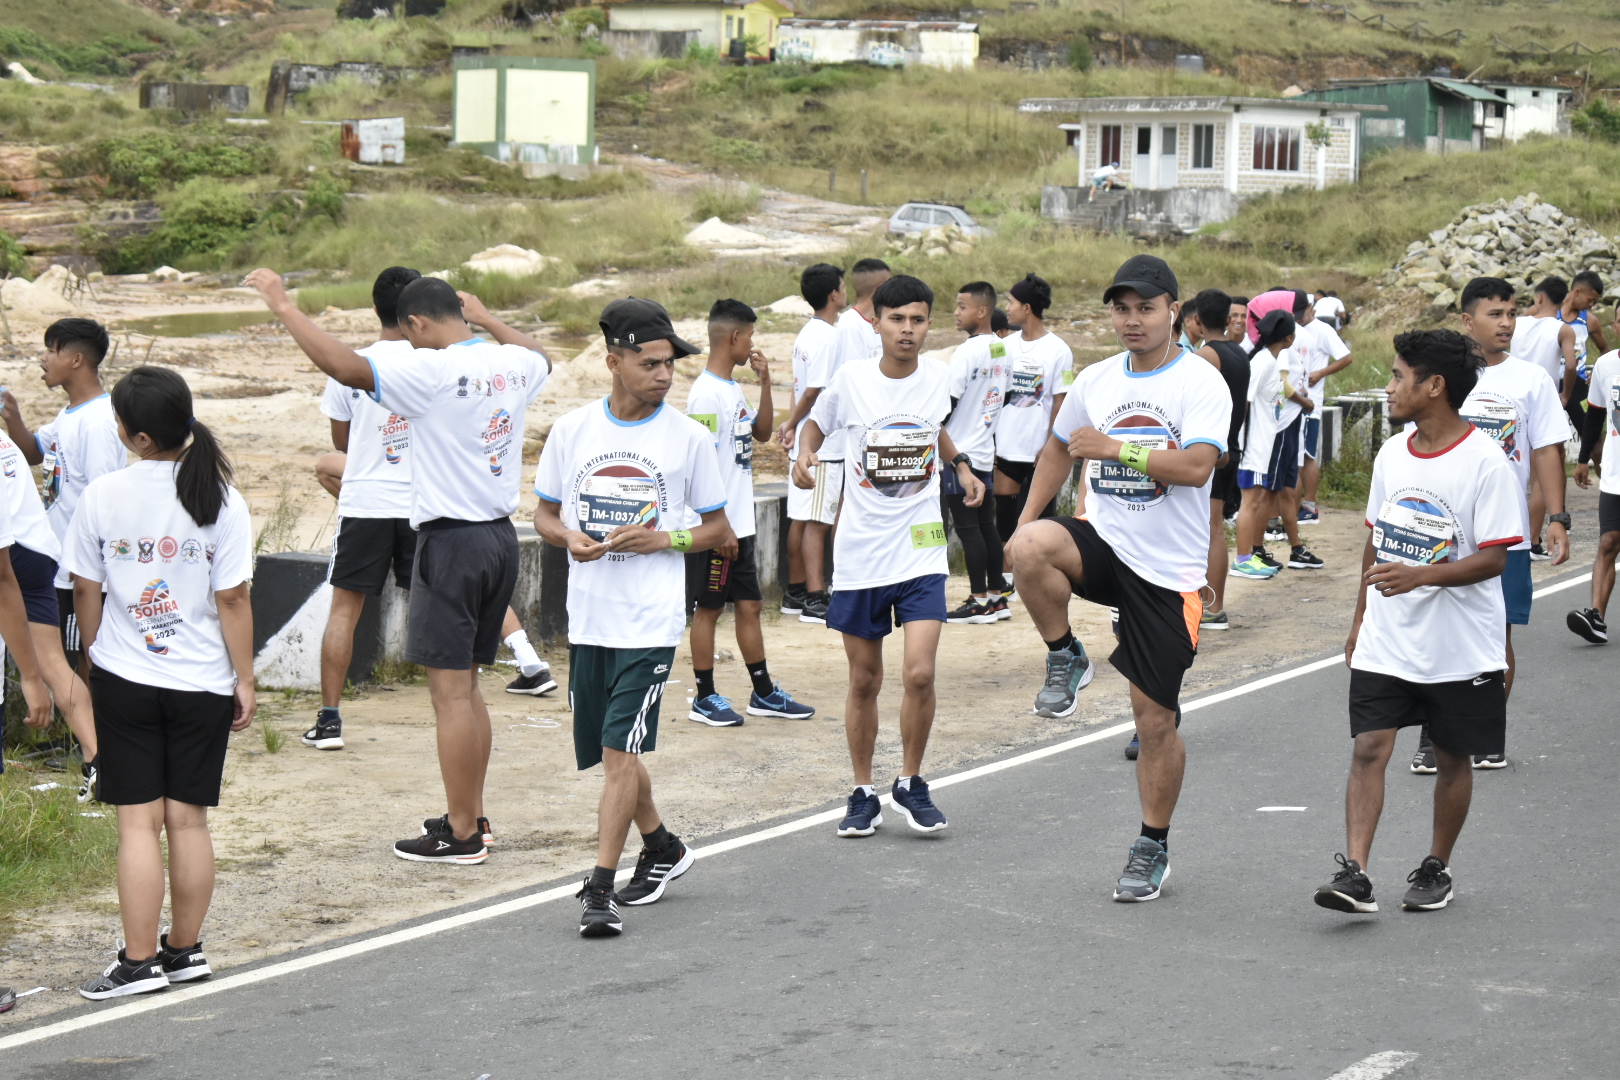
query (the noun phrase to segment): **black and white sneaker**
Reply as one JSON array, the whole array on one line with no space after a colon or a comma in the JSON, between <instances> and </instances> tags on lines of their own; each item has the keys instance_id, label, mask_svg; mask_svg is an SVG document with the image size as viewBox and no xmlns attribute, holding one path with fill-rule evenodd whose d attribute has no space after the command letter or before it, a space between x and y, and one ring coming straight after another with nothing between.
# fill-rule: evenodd
<instances>
[{"instance_id":1,"label":"black and white sneaker","mask_svg":"<svg viewBox=\"0 0 1620 1080\"><path fill-rule=\"evenodd\" d=\"M952 624L983 624L997 622L997 617L987 604L971 595L962 605L947 614L946 622Z\"/></svg>"},{"instance_id":2,"label":"black and white sneaker","mask_svg":"<svg viewBox=\"0 0 1620 1080\"><path fill-rule=\"evenodd\" d=\"M668 883L680 877L691 868L694 858L690 850L677 838L672 836L668 844L656 852L643 847L630 882L615 894L619 902L633 906L651 904L660 899Z\"/></svg>"},{"instance_id":3,"label":"black and white sneaker","mask_svg":"<svg viewBox=\"0 0 1620 1080\"><path fill-rule=\"evenodd\" d=\"M450 831L447 813L437 818L424 819L421 835L426 837L431 831L439 830ZM485 847L493 847L496 843L495 835L487 817L478 817L477 824Z\"/></svg>"},{"instance_id":4,"label":"black and white sneaker","mask_svg":"<svg viewBox=\"0 0 1620 1080\"><path fill-rule=\"evenodd\" d=\"M779 608L780 613L787 615L796 615L801 614L805 602L808 598L807 592L784 590Z\"/></svg>"},{"instance_id":5,"label":"black and white sneaker","mask_svg":"<svg viewBox=\"0 0 1620 1080\"><path fill-rule=\"evenodd\" d=\"M79 992L85 999L98 1000L153 992L167 988L170 981L158 956L132 963L127 960L122 941L116 959L99 977L87 981L80 986Z\"/></svg>"},{"instance_id":6,"label":"black and white sneaker","mask_svg":"<svg viewBox=\"0 0 1620 1080\"><path fill-rule=\"evenodd\" d=\"M549 665L542 664L541 669L533 675L521 675L505 687L506 693L538 696L556 690L559 686L553 679Z\"/></svg>"},{"instance_id":7,"label":"black and white sneaker","mask_svg":"<svg viewBox=\"0 0 1620 1080\"><path fill-rule=\"evenodd\" d=\"M78 803L84 803L92 800L100 801L99 792L99 755L90 761L81 763L81 783L76 796Z\"/></svg>"},{"instance_id":8,"label":"black and white sneaker","mask_svg":"<svg viewBox=\"0 0 1620 1080\"><path fill-rule=\"evenodd\" d=\"M799 616L799 621L806 623L812 623L825 625L829 606L829 600L826 592L810 593L803 603Z\"/></svg>"},{"instance_id":9,"label":"black and white sneaker","mask_svg":"<svg viewBox=\"0 0 1620 1080\"><path fill-rule=\"evenodd\" d=\"M1410 874L1407 879L1411 886L1403 898L1402 905L1405 910L1438 910L1448 905L1453 896L1452 878L1444 862L1434 855L1424 857L1419 867Z\"/></svg>"},{"instance_id":10,"label":"black and white sneaker","mask_svg":"<svg viewBox=\"0 0 1620 1080\"><path fill-rule=\"evenodd\" d=\"M1287 539L1286 531L1280 518L1271 518L1267 525L1264 538L1268 542L1281 542Z\"/></svg>"},{"instance_id":11,"label":"black and white sneaker","mask_svg":"<svg viewBox=\"0 0 1620 1080\"><path fill-rule=\"evenodd\" d=\"M1608 640L1606 623L1601 613L1595 607L1582 610L1569 612L1566 621L1568 628L1587 641L1594 644L1606 644Z\"/></svg>"},{"instance_id":12,"label":"black and white sneaker","mask_svg":"<svg viewBox=\"0 0 1620 1080\"><path fill-rule=\"evenodd\" d=\"M1415 774L1421 774L1432 775L1438 772L1437 761L1434 748L1426 728L1421 730L1419 746L1412 759L1410 766L1410 771Z\"/></svg>"},{"instance_id":13,"label":"black and white sneaker","mask_svg":"<svg viewBox=\"0 0 1620 1080\"><path fill-rule=\"evenodd\" d=\"M1266 566L1280 572L1284 565L1275 559L1268 550L1263 547L1254 548L1253 556Z\"/></svg>"},{"instance_id":14,"label":"black and white sneaker","mask_svg":"<svg viewBox=\"0 0 1620 1080\"><path fill-rule=\"evenodd\" d=\"M1531 561L1540 562L1549 561L1551 557L1550 554L1541 543L1534 543L1529 550L1529 557Z\"/></svg>"},{"instance_id":15,"label":"black and white sneaker","mask_svg":"<svg viewBox=\"0 0 1620 1080\"><path fill-rule=\"evenodd\" d=\"M1477 770L1492 770L1505 768L1508 764L1504 754L1490 754L1488 755L1474 755L1472 759L1472 767Z\"/></svg>"},{"instance_id":16,"label":"black and white sneaker","mask_svg":"<svg viewBox=\"0 0 1620 1080\"><path fill-rule=\"evenodd\" d=\"M344 747L341 719L329 720L325 719L323 714L318 714L315 725L303 734L302 739L303 744L319 750L338 750Z\"/></svg>"},{"instance_id":17,"label":"black and white sneaker","mask_svg":"<svg viewBox=\"0 0 1620 1080\"><path fill-rule=\"evenodd\" d=\"M1302 545L1292 548L1287 566L1291 569L1322 569L1325 563Z\"/></svg>"},{"instance_id":18,"label":"black and white sneaker","mask_svg":"<svg viewBox=\"0 0 1620 1080\"><path fill-rule=\"evenodd\" d=\"M582 937L606 937L617 936L622 933L623 927L619 909L612 889L594 885L588 878L582 885L582 889L575 897L581 901L582 909L579 930Z\"/></svg>"},{"instance_id":19,"label":"black and white sneaker","mask_svg":"<svg viewBox=\"0 0 1620 1080\"><path fill-rule=\"evenodd\" d=\"M213 973L203 952L201 941L185 949L175 949L170 946L167 932L161 936L158 959L169 982L176 983L206 979Z\"/></svg>"},{"instance_id":20,"label":"black and white sneaker","mask_svg":"<svg viewBox=\"0 0 1620 1080\"><path fill-rule=\"evenodd\" d=\"M481 832L465 840L457 839L451 830L447 815L434 823L424 835L395 843L394 852L399 858L411 861L475 864L484 862L489 855Z\"/></svg>"},{"instance_id":21,"label":"black and white sneaker","mask_svg":"<svg viewBox=\"0 0 1620 1080\"><path fill-rule=\"evenodd\" d=\"M1314 902L1319 906L1348 913L1370 913L1379 911L1370 880L1356 860L1348 860L1342 853L1335 856L1340 868L1329 882L1318 887L1314 896Z\"/></svg>"}]
</instances>

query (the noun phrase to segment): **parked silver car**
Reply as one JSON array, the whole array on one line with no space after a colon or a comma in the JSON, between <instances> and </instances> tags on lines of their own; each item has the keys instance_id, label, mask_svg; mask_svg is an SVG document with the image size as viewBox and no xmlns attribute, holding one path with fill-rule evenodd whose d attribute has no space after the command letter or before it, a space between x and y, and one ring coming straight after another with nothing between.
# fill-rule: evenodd
<instances>
[{"instance_id":1,"label":"parked silver car","mask_svg":"<svg viewBox=\"0 0 1620 1080\"><path fill-rule=\"evenodd\" d=\"M955 225L966 235L985 236L988 230L981 226L961 207L949 204L926 202L908 202L896 210L889 219L888 228L889 233L902 235L926 232L931 229Z\"/></svg>"}]
</instances>

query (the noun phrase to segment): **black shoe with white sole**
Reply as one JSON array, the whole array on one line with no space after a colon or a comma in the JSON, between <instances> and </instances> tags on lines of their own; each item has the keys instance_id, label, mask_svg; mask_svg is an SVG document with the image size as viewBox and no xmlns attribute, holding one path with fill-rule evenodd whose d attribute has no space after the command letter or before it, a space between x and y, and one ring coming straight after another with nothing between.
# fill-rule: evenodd
<instances>
[{"instance_id":1,"label":"black shoe with white sole","mask_svg":"<svg viewBox=\"0 0 1620 1080\"><path fill-rule=\"evenodd\" d=\"M693 864L693 854L679 839L672 836L669 842L662 849L655 851L643 848L632 877L625 887L616 891L617 902L633 906L651 904L660 899L669 883L687 872Z\"/></svg>"},{"instance_id":2,"label":"black shoe with white sole","mask_svg":"<svg viewBox=\"0 0 1620 1080\"><path fill-rule=\"evenodd\" d=\"M1321 569L1324 565L1323 561L1302 545L1291 549L1289 559L1286 565L1291 569Z\"/></svg>"},{"instance_id":3,"label":"black shoe with white sole","mask_svg":"<svg viewBox=\"0 0 1620 1080\"><path fill-rule=\"evenodd\" d=\"M1429 738L1427 729L1423 728L1420 732L1420 742L1410 764L1410 771L1415 774L1433 775L1438 772L1436 753L1433 745Z\"/></svg>"},{"instance_id":4,"label":"black shoe with white sole","mask_svg":"<svg viewBox=\"0 0 1620 1080\"><path fill-rule=\"evenodd\" d=\"M1608 640L1606 623L1601 613L1595 608L1568 612L1566 622L1569 629L1587 641L1594 644L1606 644Z\"/></svg>"},{"instance_id":5,"label":"black shoe with white sole","mask_svg":"<svg viewBox=\"0 0 1620 1080\"><path fill-rule=\"evenodd\" d=\"M824 592L809 593L802 606L799 616L801 622L825 625L828 612L829 602L828 594Z\"/></svg>"},{"instance_id":6,"label":"black shoe with white sole","mask_svg":"<svg viewBox=\"0 0 1620 1080\"><path fill-rule=\"evenodd\" d=\"M1477 770L1492 770L1505 768L1508 764L1504 754L1491 754L1489 755L1474 755L1472 759L1472 767Z\"/></svg>"},{"instance_id":7,"label":"black shoe with white sole","mask_svg":"<svg viewBox=\"0 0 1620 1080\"><path fill-rule=\"evenodd\" d=\"M1402 905L1405 910L1438 910L1448 905L1453 896L1453 882L1445 863L1436 856L1431 855L1425 857L1418 868L1411 873L1407 879L1411 886L1403 898Z\"/></svg>"},{"instance_id":8,"label":"black shoe with white sole","mask_svg":"<svg viewBox=\"0 0 1620 1080\"><path fill-rule=\"evenodd\" d=\"M327 719L324 714L318 714L315 725L303 734L302 739L303 744L319 750L338 750L344 747L341 718Z\"/></svg>"},{"instance_id":9,"label":"black shoe with white sole","mask_svg":"<svg viewBox=\"0 0 1620 1080\"><path fill-rule=\"evenodd\" d=\"M489 855L481 831L464 840L455 837L446 816L434 822L425 834L415 838L395 842L394 852L399 858L411 861L475 864L484 862Z\"/></svg>"},{"instance_id":10,"label":"black shoe with white sole","mask_svg":"<svg viewBox=\"0 0 1620 1080\"><path fill-rule=\"evenodd\" d=\"M424 819L421 836L425 836L436 830L450 831L448 813L437 818ZM493 847L497 842L489 821L486 817L480 817L475 820L485 847Z\"/></svg>"},{"instance_id":11,"label":"black shoe with white sole","mask_svg":"<svg viewBox=\"0 0 1620 1080\"><path fill-rule=\"evenodd\" d=\"M81 764L81 784L76 796L78 803L84 803L92 800L100 801L99 792L99 754L98 757Z\"/></svg>"},{"instance_id":12,"label":"black shoe with white sole","mask_svg":"<svg viewBox=\"0 0 1620 1080\"><path fill-rule=\"evenodd\" d=\"M809 595L804 591L784 590L779 608L780 614L791 615L797 615L801 613Z\"/></svg>"},{"instance_id":13,"label":"black shoe with white sole","mask_svg":"<svg viewBox=\"0 0 1620 1080\"><path fill-rule=\"evenodd\" d=\"M1550 560L1551 556L1550 554L1541 543L1536 543L1531 546L1529 553L1529 558L1535 562L1541 562Z\"/></svg>"},{"instance_id":14,"label":"black shoe with white sole","mask_svg":"<svg viewBox=\"0 0 1620 1080\"><path fill-rule=\"evenodd\" d=\"M622 933L623 925L615 895L611 888L594 885L588 878L575 898L581 901L582 909L579 930L582 937L604 937L617 936Z\"/></svg>"},{"instance_id":15,"label":"black shoe with white sole","mask_svg":"<svg viewBox=\"0 0 1620 1080\"><path fill-rule=\"evenodd\" d=\"M99 977L87 981L80 986L79 993L90 1001L148 993L168 988L170 981L158 956L134 963L127 960L125 950L121 944L117 958Z\"/></svg>"},{"instance_id":16,"label":"black shoe with white sole","mask_svg":"<svg viewBox=\"0 0 1620 1080\"><path fill-rule=\"evenodd\" d=\"M1356 860L1348 860L1342 853L1335 856L1340 868L1329 882L1318 887L1314 896L1314 902L1319 906L1348 913L1371 913L1379 911L1370 880Z\"/></svg>"},{"instance_id":17,"label":"black shoe with white sole","mask_svg":"<svg viewBox=\"0 0 1620 1080\"><path fill-rule=\"evenodd\" d=\"M158 960L170 983L194 981L208 978L213 973L203 952L201 940L188 948L176 949L170 945L167 932L161 936Z\"/></svg>"},{"instance_id":18,"label":"black shoe with white sole","mask_svg":"<svg viewBox=\"0 0 1620 1080\"><path fill-rule=\"evenodd\" d=\"M521 675L505 687L506 693L537 696L556 690L559 686L553 679L548 665L542 665L541 669L533 675Z\"/></svg>"}]
</instances>

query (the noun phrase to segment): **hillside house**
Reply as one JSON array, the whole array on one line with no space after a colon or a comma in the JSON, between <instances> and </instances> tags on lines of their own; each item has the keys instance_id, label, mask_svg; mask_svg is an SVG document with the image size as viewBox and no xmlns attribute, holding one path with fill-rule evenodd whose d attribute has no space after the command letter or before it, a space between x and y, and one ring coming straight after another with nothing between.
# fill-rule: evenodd
<instances>
[{"instance_id":1,"label":"hillside house","mask_svg":"<svg viewBox=\"0 0 1620 1080\"><path fill-rule=\"evenodd\" d=\"M1426 78L1334 79L1324 88L1307 92L1302 99L1341 104L1381 104L1387 107L1385 115L1363 119L1363 155L1395 148L1418 148L1438 154L1485 150L1488 140L1517 141L1532 133L1558 134L1562 130L1561 117L1571 92L1557 87L1522 86L1505 83L1478 83L1430 76Z\"/></svg>"},{"instance_id":2,"label":"hillside house","mask_svg":"<svg viewBox=\"0 0 1620 1080\"><path fill-rule=\"evenodd\" d=\"M734 40L744 42L745 55L751 59L769 59L779 39L778 25L783 18L794 14L794 9L782 0L606 0L610 31L695 32L697 45L715 49L722 55L732 54Z\"/></svg>"},{"instance_id":3,"label":"hillside house","mask_svg":"<svg viewBox=\"0 0 1620 1080\"><path fill-rule=\"evenodd\" d=\"M920 65L955 70L974 68L979 54L978 24L949 21L923 22L911 21L784 19L780 24L776 60L823 64L864 62L884 66Z\"/></svg>"}]
</instances>

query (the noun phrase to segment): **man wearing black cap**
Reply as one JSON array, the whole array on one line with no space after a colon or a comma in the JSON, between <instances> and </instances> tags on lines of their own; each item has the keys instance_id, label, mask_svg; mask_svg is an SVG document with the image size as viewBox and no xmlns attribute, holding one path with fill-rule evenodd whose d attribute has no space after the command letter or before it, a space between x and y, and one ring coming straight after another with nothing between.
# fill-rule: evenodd
<instances>
[{"instance_id":1,"label":"man wearing black cap","mask_svg":"<svg viewBox=\"0 0 1620 1080\"><path fill-rule=\"evenodd\" d=\"M1110 661L1127 678L1140 744L1137 767L1143 824L1113 895L1120 902L1155 900L1168 870L1167 835L1184 774L1185 748L1176 729L1180 684L1196 653L1208 558L1210 481L1216 462L1226 451L1232 401L1218 372L1176 344L1173 328L1179 310L1177 281L1167 264L1157 257L1139 254L1122 265L1104 296L1124 352L1080 371L1069 390L1039 460L1011 552L1019 592L1048 649L1046 683L1036 699L1037 714L1060 717L1074 713L1077 692L1092 679L1093 666L1067 624L1070 591L1097 604L1119 608L1118 647ZM1082 517L1035 521L1041 507L1055 496L1076 460L1087 463Z\"/></svg>"},{"instance_id":2,"label":"man wearing black cap","mask_svg":"<svg viewBox=\"0 0 1620 1080\"><path fill-rule=\"evenodd\" d=\"M590 937L615 936L623 931L618 904L651 904L692 865L692 853L665 827L652 797L651 779L639 756L655 748L661 699L685 626L685 552L713 549L732 536L725 514L726 493L706 426L665 404L677 359L700 351L677 336L664 309L655 302L631 298L610 302L601 315L613 385L610 395L558 418L542 451L534 489L540 500L533 523L545 542L568 549L569 683L577 767L583 771L601 762L606 777L599 810L599 848L595 870L582 886L580 934ZM615 873L632 819L645 843L627 888L614 894Z\"/></svg>"},{"instance_id":3,"label":"man wearing black cap","mask_svg":"<svg viewBox=\"0 0 1620 1080\"><path fill-rule=\"evenodd\" d=\"M287 296L279 273L261 268L247 277L311 361L340 384L368 392L376 402L410 421L416 471L412 477L410 522L419 533L414 560L405 660L426 666L436 718L439 759L449 811L424 823L428 832L394 844L395 855L413 861L476 863L487 859L483 791L491 744L490 718L478 686L478 667L494 662L517 574L518 543L510 516L518 510L525 414L552 370L537 341L502 323L475 297L434 278L415 278L400 291L396 312L400 330L413 347L379 366L313 324ZM494 342L473 335L468 320L484 328Z\"/></svg>"}]
</instances>

